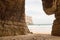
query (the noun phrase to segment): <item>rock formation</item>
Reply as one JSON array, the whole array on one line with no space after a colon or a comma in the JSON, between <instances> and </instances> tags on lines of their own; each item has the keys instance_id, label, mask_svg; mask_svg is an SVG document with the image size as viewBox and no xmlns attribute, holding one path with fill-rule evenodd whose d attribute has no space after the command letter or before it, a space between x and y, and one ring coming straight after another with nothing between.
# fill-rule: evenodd
<instances>
[{"instance_id":1,"label":"rock formation","mask_svg":"<svg viewBox=\"0 0 60 40\"><path fill-rule=\"evenodd\" d=\"M5 36L9 36L22 35L29 33L29 31L25 21L25 0L0 0L0 37Z\"/></svg>"},{"instance_id":2,"label":"rock formation","mask_svg":"<svg viewBox=\"0 0 60 40\"><path fill-rule=\"evenodd\" d=\"M60 36L60 0L42 0L43 8L46 13L46 14L51 15L51 14L55 14L55 18L56 18L54 21L52 29L52 35L56 36Z\"/></svg>"}]
</instances>

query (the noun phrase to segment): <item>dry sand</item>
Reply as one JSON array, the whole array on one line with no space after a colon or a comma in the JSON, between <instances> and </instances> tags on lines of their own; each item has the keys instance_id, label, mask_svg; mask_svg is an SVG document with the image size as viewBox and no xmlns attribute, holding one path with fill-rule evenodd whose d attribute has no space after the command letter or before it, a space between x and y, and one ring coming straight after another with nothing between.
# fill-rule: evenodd
<instances>
[{"instance_id":1,"label":"dry sand","mask_svg":"<svg viewBox=\"0 0 60 40\"><path fill-rule=\"evenodd\" d=\"M2 37L0 37L0 40L60 40L60 37L52 36L48 34L27 34L29 35L24 35L14 36Z\"/></svg>"}]
</instances>

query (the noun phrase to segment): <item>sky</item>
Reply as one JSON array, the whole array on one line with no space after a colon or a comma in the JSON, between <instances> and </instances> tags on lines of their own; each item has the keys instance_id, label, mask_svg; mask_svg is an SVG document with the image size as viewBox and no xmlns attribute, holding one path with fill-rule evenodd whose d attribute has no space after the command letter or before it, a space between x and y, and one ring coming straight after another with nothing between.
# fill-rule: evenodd
<instances>
[{"instance_id":1,"label":"sky","mask_svg":"<svg viewBox=\"0 0 60 40\"><path fill-rule=\"evenodd\" d=\"M34 24L52 24L54 19L55 19L54 14L49 16L50 15L48 15L43 11L42 2L41 0L25 0L25 12L27 16L32 16L32 20Z\"/></svg>"}]
</instances>

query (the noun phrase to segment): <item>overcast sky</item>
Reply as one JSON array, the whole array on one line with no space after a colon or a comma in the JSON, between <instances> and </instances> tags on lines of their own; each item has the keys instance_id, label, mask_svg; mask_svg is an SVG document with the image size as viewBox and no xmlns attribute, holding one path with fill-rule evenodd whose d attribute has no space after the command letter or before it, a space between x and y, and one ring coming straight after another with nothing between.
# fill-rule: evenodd
<instances>
[{"instance_id":1,"label":"overcast sky","mask_svg":"<svg viewBox=\"0 0 60 40\"><path fill-rule=\"evenodd\" d=\"M43 10L42 4L41 0L26 0L25 3L25 11L26 15L31 16L32 16L33 23L36 24L36 23L39 24L49 24L53 23L54 18L55 20L54 15L49 15L51 16L46 15L44 11Z\"/></svg>"}]
</instances>

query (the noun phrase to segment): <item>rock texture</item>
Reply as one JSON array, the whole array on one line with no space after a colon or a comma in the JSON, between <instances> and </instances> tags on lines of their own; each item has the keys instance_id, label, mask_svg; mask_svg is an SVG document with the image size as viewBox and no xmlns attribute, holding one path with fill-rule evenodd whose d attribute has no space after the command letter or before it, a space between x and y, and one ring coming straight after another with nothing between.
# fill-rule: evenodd
<instances>
[{"instance_id":1,"label":"rock texture","mask_svg":"<svg viewBox=\"0 0 60 40\"><path fill-rule=\"evenodd\" d=\"M52 35L59 36L60 36L60 0L58 0L57 3L57 8L55 13L55 17L56 19L54 21L52 29Z\"/></svg>"},{"instance_id":2,"label":"rock texture","mask_svg":"<svg viewBox=\"0 0 60 40\"><path fill-rule=\"evenodd\" d=\"M57 0L42 0L43 8L46 13L46 14L50 15L53 14L56 10L56 4Z\"/></svg>"},{"instance_id":3,"label":"rock texture","mask_svg":"<svg viewBox=\"0 0 60 40\"><path fill-rule=\"evenodd\" d=\"M50 15L51 14L55 14L55 18L56 18L54 21L52 29L52 35L56 36L60 36L60 0L42 0L43 4L43 8L46 13L46 14Z\"/></svg>"},{"instance_id":4,"label":"rock texture","mask_svg":"<svg viewBox=\"0 0 60 40\"><path fill-rule=\"evenodd\" d=\"M29 31L25 21L25 0L0 0L0 37L5 36L9 36L22 35L29 33Z\"/></svg>"}]
</instances>

